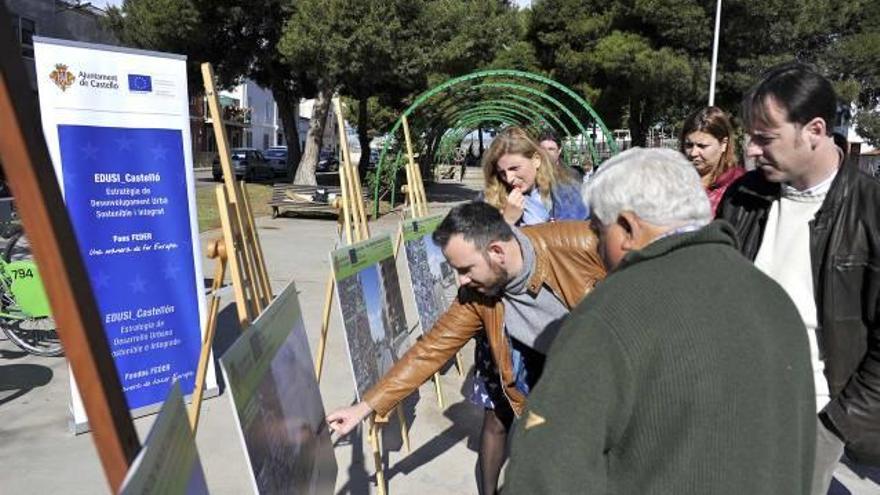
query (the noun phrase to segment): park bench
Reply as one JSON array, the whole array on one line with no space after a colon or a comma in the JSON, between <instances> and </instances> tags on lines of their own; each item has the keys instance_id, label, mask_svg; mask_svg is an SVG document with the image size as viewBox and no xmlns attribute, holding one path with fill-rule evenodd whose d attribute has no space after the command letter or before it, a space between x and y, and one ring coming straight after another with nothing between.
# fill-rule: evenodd
<instances>
[{"instance_id":1,"label":"park bench","mask_svg":"<svg viewBox=\"0 0 880 495\"><path fill-rule=\"evenodd\" d=\"M276 183L273 187L272 196L268 203L272 210L272 217L275 218L284 213L289 212L300 214L338 215L338 210L334 204L334 199L341 196L341 189L337 186L326 186L298 185L283 183ZM364 187L363 194L365 198L368 193Z\"/></svg>"}]
</instances>

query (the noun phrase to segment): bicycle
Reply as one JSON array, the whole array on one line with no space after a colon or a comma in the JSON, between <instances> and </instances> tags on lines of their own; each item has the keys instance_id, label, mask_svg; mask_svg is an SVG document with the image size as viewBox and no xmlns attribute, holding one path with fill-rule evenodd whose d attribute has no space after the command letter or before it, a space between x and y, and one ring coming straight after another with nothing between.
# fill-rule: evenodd
<instances>
[{"instance_id":1,"label":"bicycle","mask_svg":"<svg viewBox=\"0 0 880 495\"><path fill-rule=\"evenodd\" d=\"M28 353L41 356L58 356L64 353L39 272L31 254L30 244L20 225L13 225L7 233L9 239L0 259L0 327L12 343Z\"/></svg>"}]
</instances>

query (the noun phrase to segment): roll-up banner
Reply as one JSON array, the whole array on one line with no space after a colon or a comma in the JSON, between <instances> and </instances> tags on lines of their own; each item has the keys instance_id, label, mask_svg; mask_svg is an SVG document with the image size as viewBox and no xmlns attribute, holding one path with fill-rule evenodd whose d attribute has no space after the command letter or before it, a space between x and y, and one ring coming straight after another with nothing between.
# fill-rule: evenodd
<instances>
[{"instance_id":1,"label":"roll-up banner","mask_svg":"<svg viewBox=\"0 0 880 495\"><path fill-rule=\"evenodd\" d=\"M185 395L192 394L206 315L195 197L185 56L37 37L33 38L42 126L55 170L97 300L106 333L132 416L141 416L158 410L176 379ZM72 427L77 433L89 429L75 381L71 377L71 405ZM216 379L212 365L206 383L208 395L216 394Z\"/></svg>"}]
</instances>

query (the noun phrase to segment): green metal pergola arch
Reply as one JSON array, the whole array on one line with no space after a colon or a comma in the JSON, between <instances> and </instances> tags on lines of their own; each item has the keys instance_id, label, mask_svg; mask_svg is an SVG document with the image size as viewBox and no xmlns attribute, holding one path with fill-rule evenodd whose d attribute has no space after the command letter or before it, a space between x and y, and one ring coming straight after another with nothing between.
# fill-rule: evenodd
<instances>
[{"instance_id":1,"label":"green metal pergola arch","mask_svg":"<svg viewBox=\"0 0 880 495\"><path fill-rule=\"evenodd\" d=\"M503 95L505 97L492 100L481 101L481 103L508 103L507 98L521 102L525 105L533 105L541 114L544 122L551 125L558 132L567 136L574 136L571 131L550 108L541 103L517 94L510 93ZM474 129L464 128L458 132L452 133L446 133L442 136L441 141L440 150L445 150L446 146L446 141L460 141ZM535 90L532 90L538 96L544 97L548 98L557 104L557 107L567 110L560 102L545 94ZM516 86L503 83L490 84L484 83L476 86ZM596 160L595 150L589 142L591 152ZM586 131L580 125L582 133ZM442 153L446 156L452 156L448 153ZM526 87L521 88L530 90L531 88ZM435 116L436 119L441 116Z\"/></svg>"},{"instance_id":2,"label":"green metal pergola arch","mask_svg":"<svg viewBox=\"0 0 880 495\"><path fill-rule=\"evenodd\" d=\"M581 122L563 103L549 95L532 87L505 82L484 82L469 87L464 91L449 95L449 90L446 91L447 97L441 105L445 108L439 114L432 116L430 125L436 125L437 121L444 117L443 113L450 105L454 108L461 100L474 97L475 90L488 88L492 89L501 88L517 91L521 91L548 101L552 103L558 108L579 128L582 136L587 136L588 132ZM598 155L591 140L586 140L587 147L594 162L598 162ZM574 136L559 119L555 117L554 121L562 128L557 127L557 132L562 131L569 137ZM523 98L519 95L510 94L504 96ZM556 117L552 111L547 111L548 116Z\"/></svg>"},{"instance_id":3,"label":"green metal pergola arch","mask_svg":"<svg viewBox=\"0 0 880 495\"><path fill-rule=\"evenodd\" d=\"M457 140L460 143L464 136L479 127L479 124L486 122L498 122L504 125L521 125L525 122L521 121L521 116L515 116L505 112L493 110L484 109L478 112L472 112L467 115L462 115L454 127L448 128L447 133L455 134L448 140L453 141ZM442 148L444 139L441 139L440 149Z\"/></svg>"},{"instance_id":4,"label":"green metal pergola arch","mask_svg":"<svg viewBox=\"0 0 880 495\"><path fill-rule=\"evenodd\" d=\"M457 120L459 120L463 117L470 115L475 112L486 110L496 110L518 116L524 119L521 123L537 123L545 121L543 118L538 112L519 109L514 107L513 108L500 104L488 102L481 102L480 104L457 114Z\"/></svg>"},{"instance_id":5,"label":"green metal pergola arch","mask_svg":"<svg viewBox=\"0 0 880 495\"><path fill-rule=\"evenodd\" d=\"M484 82L468 88L471 89L481 89L485 88L492 89L505 89L513 91L519 91L541 99L546 100L557 108L579 128L582 134L586 134L587 130L583 126L580 121L562 102L548 94L531 87L505 82ZM466 92L462 92L458 96L454 96L448 99L455 102L470 95ZM520 95L509 93L504 95L510 97L516 96L523 99ZM555 113L553 112L548 109L548 113Z\"/></svg>"},{"instance_id":6,"label":"green metal pergola arch","mask_svg":"<svg viewBox=\"0 0 880 495\"><path fill-rule=\"evenodd\" d=\"M471 106L475 103L489 98L493 99L506 98L515 99L519 101L527 100L529 105L546 109L546 113L557 113L541 103L538 99L532 99L513 92L498 92L500 86L481 84L447 96L440 102L430 108L428 117L414 116L410 125L425 127L433 127L439 124L449 123L449 115ZM522 92L534 96L538 95L524 91Z\"/></svg>"},{"instance_id":7,"label":"green metal pergola arch","mask_svg":"<svg viewBox=\"0 0 880 495\"><path fill-rule=\"evenodd\" d=\"M547 107L534 101L516 94L506 94L505 97L527 102L541 109L546 116L543 121L555 128L557 132L566 136L570 137L574 136L570 129ZM535 91L538 95L542 95L556 103L559 108L564 111L571 120L574 121L580 131L582 136L587 134L587 130L583 126L567 108L558 101L548 95ZM592 142L587 139L586 143L592 159L594 163L598 162L598 154ZM512 86L512 85L500 83L485 83L480 86L492 85L503 86ZM500 100L488 100L495 102L500 102ZM551 121L557 125L552 125Z\"/></svg>"},{"instance_id":8,"label":"green metal pergola arch","mask_svg":"<svg viewBox=\"0 0 880 495\"><path fill-rule=\"evenodd\" d=\"M463 137L474 130L478 128L480 124L487 122L496 122L505 125L520 125L523 123L519 118L513 117L508 114L491 111L485 111L478 113L473 113L469 115L465 115L458 119L455 127L451 127L446 130L441 138L441 142L447 138L444 136L450 136L448 140L455 141L456 139L460 142Z\"/></svg>"},{"instance_id":9,"label":"green metal pergola arch","mask_svg":"<svg viewBox=\"0 0 880 495\"><path fill-rule=\"evenodd\" d=\"M526 107L531 110L539 112L543 121L550 125L559 132L563 133L567 136L572 136L570 128L563 122L559 118L553 110L541 103L517 94L506 94L502 95L497 95L500 97L487 100L481 100L480 103L490 103L506 105L510 105L515 108L521 108ZM463 110L456 108L448 115L436 116L434 120L444 116L446 121L450 121Z\"/></svg>"},{"instance_id":10,"label":"green metal pergola arch","mask_svg":"<svg viewBox=\"0 0 880 495\"><path fill-rule=\"evenodd\" d=\"M577 103L599 124L607 137L608 131L601 119L586 101L567 87L551 79L532 73L521 71L500 69L479 71L452 79L443 83L420 95L402 114L408 117L417 108L435 95L456 85L476 79L500 76L525 79L548 85L568 96ZM391 131L392 135L399 128L401 120L400 118Z\"/></svg>"},{"instance_id":11,"label":"green metal pergola arch","mask_svg":"<svg viewBox=\"0 0 880 495\"><path fill-rule=\"evenodd\" d=\"M565 120L570 120L580 132L580 147L586 143L594 162L598 164L599 157L593 142L595 135L591 135L571 109L577 108L587 114L601 131L608 150L613 154L619 151L607 127L592 107L582 98L569 88L549 78L528 72L512 70L484 70L451 79L419 95L401 115L388 133L379 158L376 173L381 175L390 146L402 140L396 138L405 116L410 121L411 135L416 136L431 129L437 130L444 129L441 134L430 139L439 145L434 139L451 139L448 129L469 129L461 138L481 123L497 123L503 126L528 123L548 125L569 138L575 138ZM438 97L443 99L438 112L429 112L423 119L415 113L421 106ZM374 215L378 215L378 205L380 181L376 180L374 194ZM544 90L515 82L521 81L542 86ZM560 101L562 95L573 103L573 108ZM399 150L394 163L396 170L401 160ZM459 89L459 85L467 85L465 92ZM552 104L558 111L548 107L545 102ZM392 178L392 192L396 180ZM498 90L508 91L498 94Z\"/></svg>"}]
</instances>

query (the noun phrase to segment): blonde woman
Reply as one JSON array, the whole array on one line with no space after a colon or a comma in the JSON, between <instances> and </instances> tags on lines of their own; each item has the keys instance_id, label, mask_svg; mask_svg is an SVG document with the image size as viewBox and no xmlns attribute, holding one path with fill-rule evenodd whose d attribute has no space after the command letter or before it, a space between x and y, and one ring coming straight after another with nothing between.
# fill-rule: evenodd
<instances>
[{"instance_id":1,"label":"blonde woman","mask_svg":"<svg viewBox=\"0 0 880 495\"><path fill-rule=\"evenodd\" d=\"M507 223L516 226L531 225L558 220L584 220L590 215L580 193L580 182L576 177L556 164L529 134L520 128L511 127L497 135L481 160L485 183L482 200L500 210ZM514 415L503 394L499 376L486 337L479 337L476 342L474 384L470 401L484 408L485 412L480 444L479 465L481 476L481 494L492 494L497 492L497 481L506 457L507 437ZM526 395L541 374L544 356L511 338L511 349L518 389Z\"/></svg>"},{"instance_id":2,"label":"blonde woman","mask_svg":"<svg viewBox=\"0 0 880 495\"><path fill-rule=\"evenodd\" d=\"M510 225L529 225L556 220L583 220L589 217L589 212L580 195L580 184L573 175L551 160L548 154L522 128L510 127L496 136L483 158L482 163L485 185L483 200L500 209Z\"/></svg>"}]
</instances>

